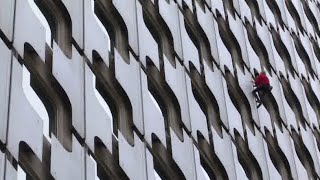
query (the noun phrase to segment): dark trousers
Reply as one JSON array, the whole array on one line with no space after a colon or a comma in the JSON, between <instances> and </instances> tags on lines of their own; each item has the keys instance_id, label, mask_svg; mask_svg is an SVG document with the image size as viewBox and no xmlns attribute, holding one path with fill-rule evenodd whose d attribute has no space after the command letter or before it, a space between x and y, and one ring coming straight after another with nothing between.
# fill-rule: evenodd
<instances>
[{"instance_id":1,"label":"dark trousers","mask_svg":"<svg viewBox=\"0 0 320 180\"><path fill-rule=\"evenodd\" d=\"M257 100L258 104L258 107L262 106L261 105L261 98L267 93L271 91L272 87L269 85L259 85L261 86L257 86L252 92Z\"/></svg>"}]
</instances>

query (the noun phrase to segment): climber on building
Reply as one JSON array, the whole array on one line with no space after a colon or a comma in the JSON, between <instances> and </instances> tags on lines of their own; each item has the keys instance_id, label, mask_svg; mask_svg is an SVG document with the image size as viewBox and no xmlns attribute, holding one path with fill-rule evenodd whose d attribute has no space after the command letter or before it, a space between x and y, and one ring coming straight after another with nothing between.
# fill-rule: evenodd
<instances>
[{"instance_id":1,"label":"climber on building","mask_svg":"<svg viewBox=\"0 0 320 180\"><path fill-rule=\"evenodd\" d=\"M253 81L255 89L252 92L254 95L258 104L257 107L258 108L260 107L262 103L262 99L266 94L271 92L272 88L272 86L270 86L270 82L268 77L267 76L265 71L261 71L260 74L256 73L255 74L255 80Z\"/></svg>"}]
</instances>

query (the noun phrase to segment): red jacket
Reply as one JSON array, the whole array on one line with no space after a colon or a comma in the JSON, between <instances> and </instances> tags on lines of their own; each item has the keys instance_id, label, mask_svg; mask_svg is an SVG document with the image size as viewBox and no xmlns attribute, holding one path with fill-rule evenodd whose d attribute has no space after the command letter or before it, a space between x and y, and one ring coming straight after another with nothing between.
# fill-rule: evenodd
<instances>
[{"instance_id":1,"label":"red jacket","mask_svg":"<svg viewBox=\"0 0 320 180\"><path fill-rule=\"evenodd\" d=\"M265 73L261 73L263 74L259 74L259 75L255 80L255 84L256 86L265 85L270 85L269 79L268 78Z\"/></svg>"}]
</instances>

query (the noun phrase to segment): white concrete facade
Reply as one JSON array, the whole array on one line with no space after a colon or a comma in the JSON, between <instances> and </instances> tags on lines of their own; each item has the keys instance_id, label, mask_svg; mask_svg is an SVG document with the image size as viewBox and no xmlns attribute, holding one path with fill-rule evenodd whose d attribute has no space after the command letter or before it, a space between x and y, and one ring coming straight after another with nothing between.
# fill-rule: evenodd
<instances>
[{"instance_id":1,"label":"white concrete facade","mask_svg":"<svg viewBox=\"0 0 320 180\"><path fill-rule=\"evenodd\" d=\"M257 1L237 0L47 0L40 1L28 0L0 0L0 180L14 180L20 177L18 170L20 166L28 178L44 180L48 179L65 180L75 179L84 180L108 179L153 180L169 180L184 179L188 180L225 179L235 180L252 179L272 180L277 179L320 179L320 26L320 2L316 0L261 0ZM254 73L265 70L274 89L262 98L262 105L259 109L252 93ZM30 86L40 103L34 103L23 86ZM30 73L29 82L25 83L23 69ZM43 129L49 129L49 134Z\"/></svg>"}]
</instances>

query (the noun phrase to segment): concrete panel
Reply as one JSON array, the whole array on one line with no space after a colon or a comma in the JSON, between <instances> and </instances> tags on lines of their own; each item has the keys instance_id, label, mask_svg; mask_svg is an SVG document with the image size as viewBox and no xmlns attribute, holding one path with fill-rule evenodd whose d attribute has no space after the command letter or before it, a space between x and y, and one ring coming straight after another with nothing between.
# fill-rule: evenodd
<instances>
[{"instance_id":1,"label":"concrete panel","mask_svg":"<svg viewBox=\"0 0 320 180\"><path fill-rule=\"evenodd\" d=\"M279 29L279 34L282 41L286 47L290 55L290 59L295 70L298 71L297 66L296 60L296 56L294 50L295 50L294 47L293 40L291 36L289 31L285 30Z\"/></svg>"},{"instance_id":2,"label":"concrete panel","mask_svg":"<svg viewBox=\"0 0 320 180\"><path fill-rule=\"evenodd\" d=\"M292 142L290 138L289 132L285 129L284 128L282 132L276 125L275 127L276 137L280 148L283 152L287 159L290 166L290 168L293 179L297 179L298 177L297 171L298 167L296 167L294 155L295 152L293 152L294 150Z\"/></svg>"},{"instance_id":3,"label":"concrete panel","mask_svg":"<svg viewBox=\"0 0 320 180\"><path fill-rule=\"evenodd\" d=\"M99 2L117 12L121 27L105 21L111 11L96 15L93 0L81 0L77 2L70 0L61 0L61 6L56 8L70 15L72 28L66 30L68 34L72 34L72 55L68 58L51 38L56 39L58 29L54 29L61 19L54 21L50 18L51 14L45 19L32 0L0 0L0 80L2 84L0 91L0 180L17 179L20 173L25 174L20 166L30 173L19 158L21 142L30 148L31 157L25 152L26 158L32 158L29 166L40 168L38 174L42 170L51 172L54 179L80 179L96 180L101 168L96 164L101 161L100 156L95 156L95 138L99 138L116 161L107 165L106 176L122 175L134 180L154 180L159 179L157 172L163 179L173 171L161 165L165 164L178 169L177 176L183 175L188 180L205 180L210 173L201 159L206 153L199 149L198 132L202 134L213 150L213 161L220 161L230 180L244 180L250 178L244 164L250 165L246 155L253 156L262 172L260 179L283 179L280 169L282 165L275 162L272 153L280 151L288 161L287 169L291 171L292 179L319 179L320 175L319 154L319 113L317 107L320 96L318 49L313 49L311 39L320 42L319 34L314 26L320 23L319 2L313 0L304 2L297 0L257 1L258 12L254 12L248 0L151 0L147 3L137 0L103 0ZM32 64L31 73L44 75L50 79L52 75L66 93L67 103L71 102L72 127L70 131L72 138L72 147L68 152L53 134L48 140L42 138L48 129L43 129L44 123L31 105L28 93L23 89L22 73L23 63ZM104 78L112 79L118 83L128 98L124 103L132 107L132 126L127 128L133 135L129 144L112 119L119 117L121 111L107 103L109 98L115 98L97 91L96 76L102 73ZM258 108L251 92L254 69L261 72L261 53L254 50L266 48L267 60L271 66L267 73L272 87L272 102ZM162 95L149 91L151 78L146 71L149 60L155 65L163 82L159 88L169 90L169 96L177 103L178 123L182 134L178 137L165 119L168 113L163 100ZM201 93L211 94L216 98L209 103L218 111L222 123L208 127L207 116L215 118L214 112L204 110L208 101L198 96L192 83L202 85ZM226 82L226 69L232 74L245 97L239 97L238 93L230 92L230 82ZM33 49L43 62L25 62L24 53L26 44ZM47 108L48 118L56 120L55 107L50 108L51 101L44 95L37 91ZM253 127L249 127L240 106L248 102L250 115L254 121ZM160 29L149 25L145 18L147 14L154 19L160 18L165 27ZM96 53L100 56L111 73L99 72L98 63L94 63ZM276 49L282 42L289 53L294 72L289 72L287 60L282 49ZM152 147L155 135L166 149L154 151ZM305 67L305 58L300 50L305 50L311 62L312 71ZM128 44L120 39L113 39L115 34L128 33ZM306 162L314 166L317 177L308 177L309 169ZM302 115L306 121L303 127L296 111L295 107L302 108ZM114 46L122 46L130 57L122 57ZM241 51L240 57L244 62L244 67L239 67L235 51ZM190 69L191 63L201 76L194 78ZM167 48L174 51L169 61L164 53ZM250 37L247 26L251 25L257 36ZM293 32L297 35L302 45L294 44ZM43 92L52 92L53 87L41 86ZM301 155L305 150L311 155L312 161ZM303 8L302 3L306 3L311 8L311 14ZM48 122L51 133L56 131L52 123L61 121ZM171 34L170 44L163 42L166 35ZM207 40L210 44L209 53L203 47ZM297 16L301 21L303 30L298 29ZM214 61L205 58L206 53L212 54ZM288 87L282 87L281 80L288 81ZM299 101L293 100L290 96L292 91ZM237 132L243 141L243 146L238 141ZM302 86L306 83L309 90L303 91ZM294 130L300 136L297 144ZM287 7L287 3L292 3L295 8ZM46 24L51 24L51 30L45 28ZM280 26L281 18L286 26ZM233 43L237 43L240 47L236 49ZM116 32L125 28L127 32ZM229 92L236 96L231 99ZM262 43L254 42L259 38ZM311 76L313 70L317 76Z\"/></svg>"},{"instance_id":4,"label":"concrete panel","mask_svg":"<svg viewBox=\"0 0 320 180\"><path fill-rule=\"evenodd\" d=\"M192 0L182 0L192 12L193 12L193 9ZM182 3L178 4L182 7Z\"/></svg>"},{"instance_id":5,"label":"concrete panel","mask_svg":"<svg viewBox=\"0 0 320 180\"><path fill-rule=\"evenodd\" d=\"M93 158L89 155L87 154L85 155L86 157L86 180L99 180L99 178L97 176L97 165Z\"/></svg>"},{"instance_id":6,"label":"concrete panel","mask_svg":"<svg viewBox=\"0 0 320 180\"><path fill-rule=\"evenodd\" d=\"M300 105L301 106L303 115L307 122L309 121L308 112L307 114L306 106L305 97L303 89L302 85L303 86L299 78L293 78L290 74L289 76L289 80L291 87L293 91L297 97L299 101Z\"/></svg>"},{"instance_id":7,"label":"concrete panel","mask_svg":"<svg viewBox=\"0 0 320 180\"><path fill-rule=\"evenodd\" d=\"M266 1L262 1L264 4L264 8L266 16L265 19L267 23L267 26L270 27L271 27L272 24L272 27L277 27L277 24L275 20L275 17L272 11L269 6L268 6Z\"/></svg>"},{"instance_id":8,"label":"concrete panel","mask_svg":"<svg viewBox=\"0 0 320 180\"><path fill-rule=\"evenodd\" d=\"M235 145L233 144L232 143L232 148L233 156L234 160L237 180L249 180L245 173L245 172L239 161L238 156L236 149L237 149Z\"/></svg>"},{"instance_id":9,"label":"concrete panel","mask_svg":"<svg viewBox=\"0 0 320 180\"><path fill-rule=\"evenodd\" d=\"M229 15L228 21L230 28L230 29L234 35L237 41L238 42L241 49L241 52L242 58L245 63L248 67L250 67L248 59L248 56L246 46L247 48L244 35L244 27L242 23L241 19L236 16L234 17L236 18L231 18L233 17Z\"/></svg>"},{"instance_id":10,"label":"concrete panel","mask_svg":"<svg viewBox=\"0 0 320 180\"><path fill-rule=\"evenodd\" d=\"M0 180L4 180L5 172L5 161L6 163L5 154L1 152L0 152Z\"/></svg>"},{"instance_id":11,"label":"concrete panel","mask_svg":"<svg viewBox=\"0 0 320 180\"><path fill-rule=\"evenodd\" d=\"M223 86L225 97L226 103L226 107L228 116L229 130L232 137L233 139L235 136L235 130L238 131L238 132L243 139L244 139L244 132L242 124L243 124L242 121L241 116L237 110L232 102L230 97L228 93L227 86L225 81L223 81Z\"/></svg>"},{"instance_id":12,"label":"concrete panel","mask_svg":"<svg viewBox=\"0 0 320 180\"><path fill-rule=\"evenodd\" d=\"M11 100L10 107L9 120L8 135L7 148L15 159L18 159L19 155L19 146L21 142L25 142L31 149L40 160L42 160L43 134L43 121L35 111L27 99L23 91L22 82L22 67L16 58L13 58L12 65L12 85L10 98Z\"/></svg>"},{"instance_id":13,"label":"concrete panel","mask_svg":"<svg viewBox=\"0 0 320 180\"><path fill-rule=\"evenodd\" d=\"M215 29L217 29L217 31L215 31L217 40L217 47L219 51L219 64L223 74L224 72L225 74L225 68L226 66L233 75L234 75L233 65L232 61L233 62L230 52L228 50L222 40L221 35L218 30L218 23L214 21Z\"/></svg>"},{"instance_id":14,"label":"concrete panel","mask_svg":"<svg viewBox=\"0 0 320 180\"><path fill-rule=\"evenodd\" d=\"M316 64L316 62L318 62L315 58L313 54L313 49L312 51L311 43L308 36L306 35L299 34L299 36L301 40L301 42L307 53L309 57L311 64L312 68L316 75L318 75Z\"/></svg>"},{"instance_id":15,"label":"concrete panel","mask_svg":"<svg viewBox=\"0 0 320 180\"><path fill-rule=\"evenodd\" d=\"M297 179L308 179L308 175L306 170L302 163L298 157L297 153L294 149L295 152L293 154L295 162L295 163L297 170L297 177L298 175ZM291 139L292 145L293 150L294 148L293 141Z\"/></svg>"},{"instance_id":16,"label":"concrete panel","mask_svg":"<svg viewBox=\"0 0 320 180\"><path fill-rule=\"evenodd\" d=\"M12 41L13 36L14 14L14 6L15 0L1 0L0 3L1 10L0 13L0 29L4 34L9 41Z\"/></svg>"},{"instance_id":17,"label":"concrete panel","mask_svg":"<svg viewBox=\"0 0 320 180\"><path fill-rule=\"evenodd\" d=\"M195 162L194 155L193 147L191 138L187 135L185 131L183 129L183 134L184 140L182 143L179 139L175 134L173 130L170 128L171 139L172 147L172 156L175 161L183 173L186 179L191 180L195 180L196 178Z\"/></svg>"},{"instance_id":18,"label":"concrete panel","mask_svg":"<svg viewBox=\"0 0 320 180\"><path fill-rule=\"evenodd\" d=\"M85 117L86 142L93 153L95 149L95 137L98 137L104 144L112 154L112 121L105 110L104 111L105 107L101 107L103 106L97 98L95 94L95 77L89 67L85 65Z\"/></svg>"},{"instance_id":19,"label":"concrete panel","mask_svg":"<svg viewBox=\"0 0 320 180\"><path fill-rule=\"evenodd\" d=\"M139 38L139 52L140 60L144 66L145 68L146 66L146 59L147 57L150 58L159 71L160 69L159 54L158 50L158 46L159 46L155 40L153 38L150 32L146 26L143 18L142 7L138 0L136 3L137 5L137 18Z\"/></svg>"},{"instance_id":20,"label":"concrete panel","mask_svg":"<svg viewBox=\"0 0 320 180\"><path fill-rule=\"evenodd\" d=\"M216 39L215 35L214 22L212 21L215 21L211 12L205 7L204 11L202 10L198 4L199 3L196 3L197 15L198 21L200 25L205 33L209 41L211 50L211 53L213 57L216 62L219 62L218 52ZM210 61L209 59L206 61Z\"/></svg>"},{"instance_id":21,"label":"concrete panel","mask_svg":"<svg viewBox=\"0 0 320 180\"><path fill-rule=\"evenodd\" d=\"M181 35L182 41L183 55L183 59L184 65L189 71L190 69L189 64L190 62L194 65L198 72L202 72L200 70L200 64L199 53L197 48L193 43L190 38L186 30L184 19L184 18L181 12L179 12L179 16Z\"/></svg>"},{"instance_id":22,"label":"concrete panel","mask_svg":"<svg viewBox=\"0 0 320 180\"><path fill-rule=\"evenodd\" d=\"M145 145L138 137L134 132L134 143L135 143L133 147L129 144L128 144L126 140L120 131L118 131L119 154L119 164L120 166L131 180L145 180L147 179L146 164L146 149Z\"/></svg>"},{"instance_id":23,"label":"concrete panel","mask_svg":"<svg viewBox=\"0 0 320 180\"><path fill-rule=\"evenodd\" d=\"M180 58L180 59L183 57L182 52L181 36L180 32L181 32L180 28L179 19L179 12L178 5L171 0L173 2L168 3L165 1L159 1L159 12L162 17L168 26L171 32L173 39L174 43L174 47L175 51Z\"/></svg>"},{"instance_id":24,"label":"concrete panel","mask_svg":"<svg viewBox=\"0 0 320 180\"><path fill-rule=\"evenodd\" d=\"M307 77L308 75L307 76L307 71L306 67L298 53L296 49L294 49L294 54L297 68L297 72L299 77L295 77L298 78Z\"/></svg>"},{"instance_id":25,"label":"concrete panel","mask_svg":"<svg viewBox=\"0 0 320 180\"><path fill-rule=\"evenodd\" d=\"M235 162L234 161L233 151L231 137L223 128L222 131L222 137L220 137L213 127L211 128L213 136L214 150L218 157L221 162L225 168L227 173L230 180L235 180L236 178Z\"/></svg>"},{"instance_id":26,"label":"concrete panel","mask_svg":"<svg viewBox=\"0 0 320 180\"><path fill-rule=\"evenodd\" d=\"M149 150L147 148L146 152L146 156L147 170L147 179L150 180L156 180L156 178L154 172L155 171L154 168L153 157Z\"/></svg>"},{"instance_id":27,"label":"concrete panel","mask_svg":"<svg viewBox=\"0 0 320 180\"><path fill-rule=\"evenodd\" d=\"M226 127L229 127L228 122L227 111L226 107L225 96L223 88L223 82L224 80L221 71L220 71L215 67L214 66L214 71L210 71L212 70L206 65L208 64L204 63L205 80L207 84L207 85L216 99L218 104L220 113L220 117L222 121Z\"/></svg>"},{"instance_id":28,"label":"concrete panel","mask_svg":"<svg viewBox=\"0 0 320 180\"><path fill-rule=\"evenodd\" d=\"M318 8L317 7L317 2L315 1L309 1L308 3L309 7L315 18L318 24L320 23L320 12Z\"/></svg>"},{"instance_id":29,"label":"concrete panel","mask_svg":"<svg viewBox=\"0 0 320 180\"><path fill-rule=\"evenodd\" d=\"M138 10L136 6L136 0L129 0L131 1L123 0L116 0L118 1L113 1L113 3L115 7L122 17L124 21L128 31L129 44L130 46L137 55L138 53L138 32L137 17L137 13L136 11Z\"/></svg>"},{"instance_id":30,"label":"concrete panel","mask_svg":"<svg viewBox=\"0 0 320 180\"><path fill-rule=\"evenodd\" d=\"M2 82L2 84L0 90L0 102L2 102L0 106L0 141L3 143L7 142L6 141L7 127L8 116L8 112L9 104L8 106L9 100L9 90L11 71L11 52L3 42L4 41L0 40L0 55L1 53L0 62L0 82Z\"/></svg>"},{"instance_id":31,"label":"concrete panel","mask_svg":"<svg viewBox=\"0 0 320 180\"><path fill-rule=\"evenodd\" d=\"M274 74L268 74L269 80L270 80L270 84L273 88L273 90L271 92L275 99L279 109L279 114L282 120L286 123L286 117L284 107L284 102L283 100L284 96L281 84L280 83L277 76Z\"/></svg>"},{"instance_id":32,"label":"concrete panel","mask_svg":"<svg viewBox=\"0 0 320 180\"><path fill-rule=\"evenodd\" d=\"M265 18L266 16L265 12L264 9L265 4L264 6L264 1L257 1L259 9L260 14L263 19L267 19Z\"/></svg>"},{"instance_id":33,"label":"concrete panel","mask_svg":"<svg viewBox=\"0 0 320 180\"><path fill-rule=\"evenodd\" d=\"M215 16L217 16L217 12L218 12L222 15L221 16L225 18L225 14L224 11L225 13L224 9L223 0L211 0L212 11Z\"/></svg>"},{"instance_id":34,"label":"concrete panel","mask_svg":"<svg viewBox=\"0 0 320 180\"><path fill-rule=\"evenodd\" d=\"M198 131L202 134L207 141L207 142L211 142L209 140L209 136L208 132L206 115L203 113L194 96L192 91L191 82L190 78L186 76L187 88L188 94L189 108L191 125L192 131L191 131L193 138L197 141L198 141L198 137L197 135Z\"/></svg>"},{"instance_id":35,"label":"concrete panel","mask_svg":"<svg viewBox=\"0 0 320 180\"><path fill-rule=\"evenodd\" d=\"M18 179L20 174L17 173L17 171L7 159L6 162L6 170L4 180L16 180Z\"/></svg>"},{"instance_id":36,"label":"concrete panel","mask_svg":"<svg viewBox=\"0 0 320 180\"><path fill-rule=\"evenodd\" d=\"M193 147L195 159L196 176L198 178L195 178L199 180L203 179L207 179L206 178L203 172L202 173L202 168L203 168L200 162L200 158L199 151L194 145Z\"/></svg>"},{"instance_id":37,"label":"concrete panel","mask_svg":"<svg viewBox=\"0 0 320 180\"><path fill-rule=\"evenodd\" d=\"M268 167L269 175L270 179L275 180L282 180L282 177L281 176L275 167L271 159L269 154L271 153L269 151L267 145L265 141L263 141L264 147L266 154L266 159Z\"/></svg>"},{"instance_id":38,"label":"concrete panel","mask_svg":"<svg viewBox=\"0 0 320 180\"><path fill-rule=\"evenodd\" d=\"M266 49L268 55L268 59L271 65L275 70L276 68L275 61L274 57L273 50L271 43L272 43L270 31L269 31L267 26L263 23L261 23L261 24L256 21L256 26L257 34L259 37L261 41Z\"/></svg>"},{"instance_id":39,"label":"concrete panel","mask_svg":"<svg viewBox=\"0 0 320 180\"><path fill-rule=\"evenodd\" d=\"M73 136L72 137L72 152L69 152L63 148L62 144L59 141L54 135L51 135L51 172L52 176L56 179L63 180L67 180L75 178L81 180L82 180L86 179L85 174L85 154L84 149L80 144L77 139Z\"/></svg>"},{"instance_id":40,"label":"concrete panel","mask_svg":"<svg viewBox=\"0 0 320 180\"><path fill-rule=\"evenodd\" d=\"M269 176L269 172L267 164L265 149L264 150L263 142L264 140L262 135L255 127L255 134L252 134L250 130L246 127L247 136L248 146L253 155L257 161L260 167L262 172L262 176L264 180L266 180L270 179Z\"/></svg>"},{"instance_id":41,"label":"concrete panel","mask_svg":"<svg viewBox=\"0 0 320 180\"><path fill-rule=\"evenodd\" d=\"M258 109L258 113L260 122L260 129L262 133L265 136L266 135L265 128L269 131L271 135L273 135L273 131L272 124L273 124L271 119L269 113L264 106L262 106Z\"/></svg>"},{"instance_id":42,"label":"concrete panel","mask_svg":"<svg viewBox=\"0 0 320 180\"><path fill-rule=\"evenodd\" d=\"M283 3L278 3L280 4L278 5L282 4L283 7L280 8L283 8L282 14L285 14L287 21L286 26L287 24L288 29L291 31L297 32L298 30L295 24L295 22L288 9L286 5L285 4L285 0L281 0L279 1Z\"/></svg>"},{"instance_id":43,"label":"concrete panel","mask_svg":"<svg viewBox=\"0 0 320 180\"><path fill-rule=\"evenodd\" d=\"M141 87L140 68L140 64L135 60L131 54L130 55L130 65L125 62L117 51L118 50L114 50L115 52L115 76L118 81L126 93L131 103L132 110L133 116L133 122L134 124L140 132L142 134L144 134L143 120L142 117L143 116L142 111L142 100Z\"/></svg>"},{"instance_id":44,"label":"concrete panel","mask_svg":"<svg viewBox=\"0 0 320 180\"><path fill-rule=\"evenodd\" d=\"M301 128L300 131L302 139L313 160L312 159L313 163L316 173L318 174L318 177L320 173L320 169L319 162L317 158L316 148L312 138L313 136L312 130L308 127L305 129Z\"/></svg>"},{"instance_id":45,"label":"concrete panel","mask_svg":"<svg viewBox=\"0 0 320 180\"><path fill-rule=\"evenodd\" d=\"M252 18L250 8L248 5L245 0L239 0L240 4L241 14L241 19L244 23L247 20L252 25L253 20L253 16Z\"/></svg>"},{"instance_id":46,"label":"concrete panel","mask_svg":"<svg viewBox=\"0 0 320 180\"><path fill-rule=\"evenodd\" d=\"M288 24L287 16L288 14L286 12L285 1L283 0L278 0L280 1L275 1L277 4L279 8L281 13L281 17L284 22L284 23L287 27L289 23Z\"/></svg>"},{"instance_id":47,"label":"concrete panel","mask_svg":"<svg viewBox=\"0 0 320 180\"><path fill-rule=\"evenodd\" d=\"M252 92L254 88L253 89L252 78L250 72L245 69L245 71L244 73L237 67L238 82L240 87L242 90L248 101L250 105L251 114L253 119L257 125L260 125L259 118L258 120L257 104L255 100L255 98Z\"/></svg>"},{"instance_id":48,"label":"concrete panel","mask_svg":"<svg viewBox=\"0 0 320 180\"><path fill-rule=\"evenodd\" d=\"M72 110L72 125L80 135L83 139L85 137L85 133L84 110L84 63L83 59L74 47L72 47L72 58L70 59L67 58L57 44L54 41L53 46L53 54L52 73L64 90L70 101L71 106Z\"/></svg>"},{"instance_id":49,"label":"concrete panel","mask_svg":"<svg viewBox=\"0 0 320 180\"><path fill-rule=\"evenodd\" d=\"M44 62L45 60L45 56L46 36L46 32L45 28L37 17L35 13L33 11L30 5L31 2L28 0L16 0L16 8L15 25L15 29L13 41L13 45L16 49L21 57L22 56L24 55L24 51L25 43L29 43L32 47L37 53Z\"/></svg>"},{"instance_id":50,"label":"concrete panel","mask_svg":"<svg viewBox=\"0 0 320 180\"><path fill-rule=\"evenodd\" d=\"M295 8L297 12L300 17L300 20L302 25L304 29L306 29L306 25L305 20L303 15L304 13L302 5L300 0L291 0L291 1Z\"/></svg>"},{"instance_id":51,"label":"concrete panel","mask_svg":"<svg viewBox=\"0 0 320 180\"><path fill-rule=\"evenodd\" d=\"M165 147L167 147L166 142L166 135L164 118L163 116L160 108L156 101L149 91L148 88L147 79L146 75L142 70L141 73L141 77L143 105L143 111L145 138L146 141L151 147L152 143L152 134L155 134L159 139L164 146Z\"/></svg>"},{"instance_id":52,"label":"concrete panel","mask_svg":"<svg viewBox=\"0 0 320 180\"><path fill-rule=\"evenodd\" d=\"M286 121L284 121L288 124L285 124L289 127L289 131L291 131L291 128L295 129L297 131L299 126L298 121L295 117L294 111L293 110L290 106L289 103L285 97L283 93L283 89L281 92L282 92L282 100L284 108L285 116Z\"/></svg>"},{"instance_id":53,"label":"concrete panel","mask_svg":"<svg viewBox=\"0 0 320 180\"><path fill-rule=\"evenodd\" d=\"M176 68L172 67L168 60L167 60L165 56L164 57L164 70L166 75L165 78L167 83L173 92L177 99L179 103L181 113L181 117L182 121L188 130L191 131L190 118L190 114L188 104L188 99L186 86L185 71L183 66L177 61L176 66Z\"/></svg>"},{"instance_id":54,"label":"concrete panel","mask_svg":"<svg viewBox=\"0 0 320 180\"><path fill-rule=\"evenodd\" d=\"M259 73L261 70L261 63L259 58L253 48L254 44L253 46L249 41L249 39L247 31L244 31L245 41L247 46L248 58L250 65L250 70L251 74L254 74L254 69L256 69Z\"/></svg>"},{"instance_id":55,"label":"concrete panel","mask_svg":"<svg viewBox=\"0 0 320 180\"><path fill-rule=\"evenodd\" d=\"M84 23L84 0L81 0L76 3L73 2L75 1L67 0L61 0L63 3L69 14L72 21L72 36L75 41L82 50L84 46L83 43L84 39L83 35L84 31L83 29Z\"/></svg>"},{"instance_id":56,"label":"concrete panel","mask_svg":"<svg viewBox=\"0 0 320 180\"><path fill-rule=\"evenodd\" d=\"M90 62L92 63L93 59L92 55L93 51L96 51L107 65L109 65L109 53L108 53L110 42L109 37L107 34L106 30L102 28L102 24L98 19L95 14L94 11L93 1L89 0L84 0L84 52L87 56Z\"/></svg>"}]
</instances>

